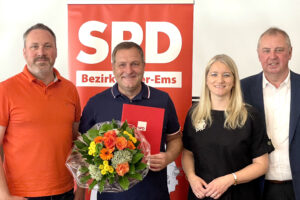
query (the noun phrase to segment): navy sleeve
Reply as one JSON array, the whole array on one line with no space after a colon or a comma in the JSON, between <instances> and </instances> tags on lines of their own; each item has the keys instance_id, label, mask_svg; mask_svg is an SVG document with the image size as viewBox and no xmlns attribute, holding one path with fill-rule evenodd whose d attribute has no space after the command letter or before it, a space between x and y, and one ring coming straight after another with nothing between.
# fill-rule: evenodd
<instances>
[{"instance_id":1,"label":"navy sleeve","mask_svg":"<svg viewBox=\"0 0 300 200\"><path fill-rule=\"evenodd\" d=\"M92 109L93 107L91 102L90 99L84 108L80 121L79 128L79 132L82 134L86 132L96 123L94 117L94 110Z\"/></svg>"},{"instance_id":2,"label":"navy sleeve","mask_svg":"<svg viewBox=\"0 0 300 200\"><path fill-rule=\"evenodd\" d=\"M179 124L177 115L174 104L173 103L170 97L168 95L168 102L166 110L165 117L167 127L166 128L166 132L167 134L171 134L176 132L180 129L180 125Z\"/></svg>"}]
</instances>

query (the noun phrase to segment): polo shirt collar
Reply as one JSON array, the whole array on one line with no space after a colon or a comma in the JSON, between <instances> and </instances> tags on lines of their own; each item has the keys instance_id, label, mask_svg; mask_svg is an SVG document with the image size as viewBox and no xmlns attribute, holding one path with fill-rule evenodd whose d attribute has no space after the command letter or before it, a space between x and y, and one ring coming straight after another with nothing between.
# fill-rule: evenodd
<instances>
[{"instance_id":1,"label":"polo shirt collar","mask_svg":"<svg viewBox=\"0 0 300 200\"><path fill-rule=\"evenodd\" d=\"M29 72L28 67L26 64L23 70L23 74L27 77L30 82L36 81L38 79L35 77ZM53 82L61 81L61 77L62 78L59 72L54 68L53 67L53 71L55 75L54 81Z\"/></svg>"},{"instance_id":2,"label":"polo shirt collar","mask_svg":"<svg viewBox=\"0 0 300 200\"><path fill-rule=\"evenodd\" d=\"M139 100L146 99L150 99L150 89L148 85L147 86L144 82L140 83L142 84L142 88L140 93L133 98L132 100ZM118 83L116 83L111 89L112 96L115 98L117 98L121 96L123 96L118 89Z\"/></svg>"}]
</instances>

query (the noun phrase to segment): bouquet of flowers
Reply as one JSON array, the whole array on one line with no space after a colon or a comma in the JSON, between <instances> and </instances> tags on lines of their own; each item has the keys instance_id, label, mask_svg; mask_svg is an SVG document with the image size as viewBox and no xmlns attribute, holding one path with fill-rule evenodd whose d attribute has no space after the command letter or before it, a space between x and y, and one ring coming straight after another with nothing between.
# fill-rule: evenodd
<instances>
[{"instance_id":1,"label":"bouquet of flowers","mask_svg":"<svg viewBox=\"0 0 300 200\"><path fill-rule=\"evenodd\" d=\"M112 120L111 122L99 123L95 125L83 135L79 136L75 142L74 140L75 145L72 152L67 159L66 165L73 175L77 183L80 187L92 189L97 189L101 192L119 192L127 190L143 179L148 174L150 161L148 158L150 154L150 146L143 135L125 121L122 125L119 121Z\"/></svg>"}]
</instances>

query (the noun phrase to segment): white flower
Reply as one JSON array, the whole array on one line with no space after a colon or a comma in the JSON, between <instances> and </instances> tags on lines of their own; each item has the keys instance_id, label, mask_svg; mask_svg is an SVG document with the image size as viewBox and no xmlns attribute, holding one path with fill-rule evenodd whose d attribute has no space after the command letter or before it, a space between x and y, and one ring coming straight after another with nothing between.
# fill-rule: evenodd
<instances>
[{"instance_id":1,"label":"white flower","mask_svg":"<svg viewBox=\"0 0 300 200\"><path fill-rule=\"evenodd\" d=\"M195 128L196 130L196 132L204 130L206 126L206 124L205 120L202 119L201 121L197 123Z\"/></svg>"},{"instance_id":2,"label":"white flower","mask_svg":"<svg viewBox=\"0 0 300 200\"><path fill-rule=\"evenodd\" d=\"M127 150L119 150L114 153L114 157L111 159L112 165L115 169L117 165L125 162L130 162L132 160L132 156L133 157L131 152Z\"/></svg>"},{"instance_id":3,"label":"white flower","mask_svg":"<svg viewBox=\"0 0 300 200\"><path fill-rule=\"evenodd\" d=\"M116 134L116 135L120 135L120 131L117 129L112 129L115 130Z\"/></svg>"},{"instance_id":4,"label":"white flower","mask_svg":"<svg viewBox=\"0 0 300 200\"><path fill-rule=\"evenodd\" d=\"M100 181L102 177L101 171L99 170L97 166L89 164L91 165L88 166L89 172L92 178L98 180L96 181Z\"/></svg>"}]
</instances>

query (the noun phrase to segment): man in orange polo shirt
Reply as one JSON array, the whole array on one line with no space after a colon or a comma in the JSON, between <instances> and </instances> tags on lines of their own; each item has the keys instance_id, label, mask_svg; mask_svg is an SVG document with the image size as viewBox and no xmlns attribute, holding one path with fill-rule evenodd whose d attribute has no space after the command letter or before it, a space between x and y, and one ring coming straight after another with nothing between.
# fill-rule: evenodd
<instances>
[{"instance_id":1,"label":"man in orange polo shirt","mask_svg":"<svg viewBox=\"0 0 300 200\"><path fill-rule=\"evenodd\" d=\"M0 199L10 200L33 199L52 199L59 200L84 199L84 189L77 189L74 198L73 189L74 183L71 175L65 165L66 158L71 150L73 138L77 135L78 125L81 111L79 97L75 87L72 83L61 76L57 70L53 67L57 54L55 34L50 28L42 24L36 24L28 29L24 34L24 45L23 54L27 64L22 72L0 83L0 144L3 145L4 157L3 165L0 158Z\"/></svg>"}]
</instances>

